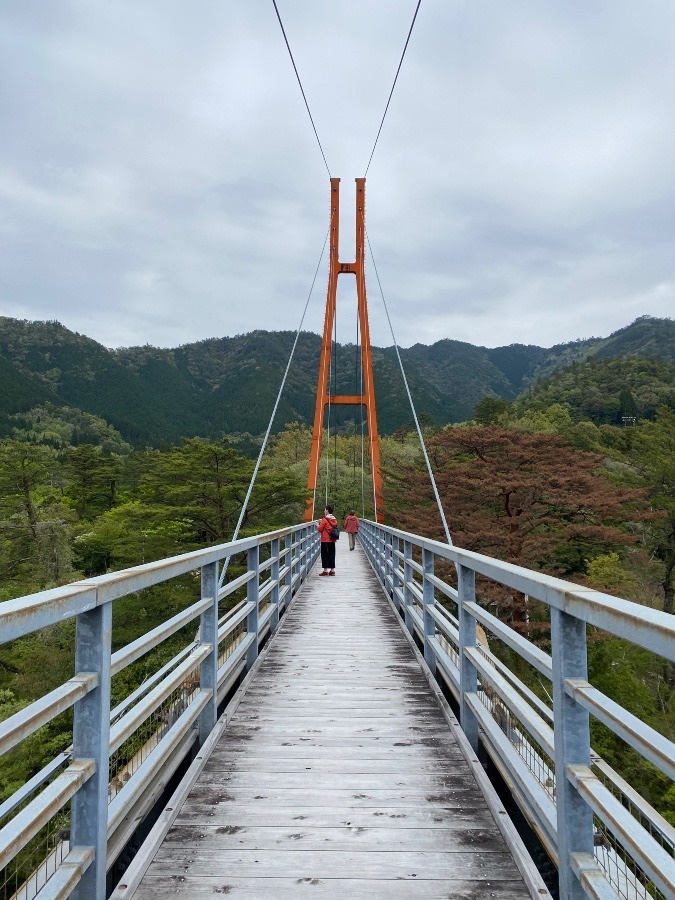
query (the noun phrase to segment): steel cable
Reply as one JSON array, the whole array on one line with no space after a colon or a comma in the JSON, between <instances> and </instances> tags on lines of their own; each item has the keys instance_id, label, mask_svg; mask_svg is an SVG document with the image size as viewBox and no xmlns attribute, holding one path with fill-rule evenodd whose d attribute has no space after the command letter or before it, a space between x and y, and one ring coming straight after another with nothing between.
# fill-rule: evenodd
<instances>
[{"instance_id":1,"label":"steel cable","mask_svg":"<svg viewBox=\"0 0 675 900\"><path fill-rule=\"evenodd\" d=\"M414 405L398 347L382 286L369 237L366 231L366 237L372 261L390 330L406 391L412 412L421 447L425 461L448 544L453 544L446 518L436 483L423 436Z\"/></svg>"},{"instance_id":2,"label":"steel cable","mask_svg":"<svg viewBox=\"0 0 675 900\"><path fill-rule=\"evenodd\" d=\"M328 240L330 228L326 235L308 295L287 364L268 425L247 491L231 541L236 541L247 510L248 504L268 441L276 414L286 382L310 301ZM230 556L224 565L219 580L219 588L223 583L229 563Z\"/></svg>"},{"instance_id":3,"label":"steel cable","mask_svg":"<svg viewBox=\"0 0 675 900\"><path fill-rule=\"evenodd\" d=\"M273 4L289 54L303 98L318 145L326 168L330 179L331 173L326 158L310 109L292 52L280 14L276 0L273 0Z\"/></svg>"},{"instance_id":4,"label":"steel cable","mask_svg":"<svg viewBox=\"0 0 675 900\"><path fill-rule=\"evenodd\" d=\"M382 129L398 78L410 39L419 9L422 1L418 0L412 21L395 76L393 82L392 86L380 124L369 160L365 170L364 177L367 175Z\"/></svg>"}]
</instances>

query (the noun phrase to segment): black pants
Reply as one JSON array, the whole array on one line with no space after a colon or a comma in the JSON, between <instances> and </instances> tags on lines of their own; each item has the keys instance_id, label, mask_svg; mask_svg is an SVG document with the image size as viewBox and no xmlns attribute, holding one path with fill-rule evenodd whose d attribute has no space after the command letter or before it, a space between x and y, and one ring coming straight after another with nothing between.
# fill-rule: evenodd
<instances>
[{"instance_id":1,"label":"black pants","mask_svg":"<svg viewBox=\"0 0 675 900\"><path fill-rule=\"evenodd\" d=\"M321 561L324 569L335 569L335 557L336 553L335 546L335 542L321 542Z\"/></svg>"}]
</instances>

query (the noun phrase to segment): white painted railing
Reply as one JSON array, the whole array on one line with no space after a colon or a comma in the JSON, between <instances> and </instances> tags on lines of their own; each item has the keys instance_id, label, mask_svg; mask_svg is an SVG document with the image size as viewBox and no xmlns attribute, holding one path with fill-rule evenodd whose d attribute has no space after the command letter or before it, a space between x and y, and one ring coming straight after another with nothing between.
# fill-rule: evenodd
<instances>
[{"instance_id":1,"label":"white painted railing","mask_svg":"<svg viewBox=\"0 0 675 900\"><path fill-rule=\"evenodd\" d=\"M360 540L383 587L422 648L427 665L455 697L463 729L476 751L481 746L490 756L558 868L562 900L578 900L582 897L672 900L675 896L675 829L593 751L590 742L590 715L599 720L670 779L675 779L675 744L587 682L587 629L593 626L675 662L675 617L571 583L368 521L361 523ZM540 601L548 608L552 651L551 657L477 603L476 576L503 586L523 597ZM496 644L512 649L537 677L550 683L549 702L544 701L492 652ZM442 562L448 574L456 572L456 588L436 574ZM490 638L481 643L481 628Z\"/></svg>"},{"instance_id":2,"label":"white painted railing","mask_svg":"<svg viewBox=\"0 0 675 900\"><path fill-rule=\"evenodd\" d=\"M102 900L106 895L106 874L144 816L150 811L180 764L202 744L216 724L218 706L245 671L252 667L262 640L276 628L290 600L314 564L319 550L317 526L303 524L83 581L0 604L0 643L11 641L72 618L76 619L75 676L0 724L0 754L6 754L61 713L73 709L73 748L55 758L0 805L0 898L73 896L82 900ZM201 578L195 603L115 653L111 652L112 611L115 600L193 571ZM195 622L179 652L111 710L111 678L186 627ZM220 571L231 557L243 555L246 560L245 572L221 585ZM246 596L220 617L219 604L238 591Z\"/></svg>"}]
</instances>

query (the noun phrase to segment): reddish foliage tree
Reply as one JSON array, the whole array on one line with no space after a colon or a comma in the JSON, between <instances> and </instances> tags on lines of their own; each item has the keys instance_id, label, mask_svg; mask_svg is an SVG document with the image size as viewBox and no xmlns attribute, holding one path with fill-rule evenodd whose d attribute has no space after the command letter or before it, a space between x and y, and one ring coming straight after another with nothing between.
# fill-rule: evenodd
<instances>
[{"instance_id":1,"label":"reddish foliage tree","mask_svg":"<svg viewBox=\"0 0 675 900\"><path fill-rule=\"evenodd\" d=\"M635 540L625 525L646 517L644 492L615 486L601 471L601 456L577 449L555 434L529 434L492 427L451 428L435 437L429 444L429 454L455 545L550 574L571 577L583 573L588 559ZM386 474L391 489L387 497L387 512L401 529L445 540L425 469L408 467ZM525 599L505 596L503 591L488 586L482 593L513 612L513 624L518 628L525 620ZM405 491L396 490L395 480L405 484Z\"/></svg>"}]
</instances>

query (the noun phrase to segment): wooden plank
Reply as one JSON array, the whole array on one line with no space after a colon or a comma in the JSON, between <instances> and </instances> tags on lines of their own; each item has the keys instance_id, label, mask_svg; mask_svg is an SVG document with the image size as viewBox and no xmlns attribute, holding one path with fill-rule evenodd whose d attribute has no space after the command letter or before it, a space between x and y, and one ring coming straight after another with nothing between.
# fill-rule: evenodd
<instances>
[{"instance_id":1,"label":"wooden plank","mask_svg":"<svg viewBox=\"0 0 675 900\"><path fill-rule=\"evenodd\" d=\"M337 759L329 756L321 757L306 754L293 756L285 756L276 754L267 756L247 756L239 759L236 754L227 756L220 754L216 757L215 764L231 771L236 766L238 772L264 772L268 774L279 774L317 772L324 774L343 774L347 773L370 774L400 774L403 758L409 766L414 766L419 774L433 774L437 772L456 772L460 770L460 759L456 757L452 759L440 759L434 756L418 757L411 753L404 757L399 754L391 754L387 757L378 759L365 756L343 756Z\"/></svg>"},{"instance_id":2,"label":"wooden plank","mask_svg":"<svg viewBox=\"0 0 675 900\"><path fill-rule=\"evenodd\" d=\"M406 749L418 746L423 751L448 749L449 753L458 749L449 732L440 732L433 735L383 735L372 737L363 735L355 736L346 734L339 738L334 735L288 735L281 732L271 734L263 732L256 734L253 746L246 741L252 739L249 731L236 732L233 728L229 737L237 736L237 742L229 739L220 745L229 753L248 754L260 749L267 753L270 748L278 748L280 753L284 753L286 748L314 748L325 751L334 748L336 757L342 750L350 748L355 749L361 748L365 751L375 754L399 750L403 756Z\"/></svg>"},{"instance_id":3,"label":"wooden plank","mask_svg":"<svg viewBox=\"0 0 675 900\"><path fill-rule=\"evenodd\" d=\"M281 782L285 790L303 791L307 790L322 791L338 790L359 792L370 791L394 790L398 788L415 789L431 793L453 788L457 781L457 773L440 774L414 773L402 773L364 774L359 772L347 773L325 773L320 771L283 773L283 777L278 773L233 770L229 771L216 771L212 769L204 773L203 782L226 788L248 788L255 792L263 792L275 789Z\"/></svg>"},{"instance_id":4,"label":"wooden plank","mask_svg":"<svg viewBox=\"0 0 675 900\"><path fill-rule=\"evenodd\" d=\"M358 850L425 852L431 851L446 852L451 845L453 852L505 853L505 846L496 844L493 829L427 827L403 828L393 826L388 828L372 826L310 827L304 821L295 823L295 828L274 826L230 825L221 826L209 825L195 826L193 822L172 828L167 836L164 846L177 852L187 849L197 849L201 852L221 849L224 835L234 848L245 850L327 850L344 852Z\"/></svg>"},{"instance_id":5,"label":"wooden plank","mask_svg":"<svg viewBox=\"0 0 675 900\"><path fill-rule=\"evenodd\" d=\"M268 723L273 724L278 722L287 723L292 727L296 724L303 725L308 721L316 725L345 724L345 713L341 710L331 709L328 704L323 707L318 707L313 713L311 709L295 709L291 707L254 711L245 710L237 715L237 722L244 726L252 722L264 725ZM348 715L349 722L354 724L356 720L364 719L379 725L381 720L394 719L400 720L405 711L400 707L388 709L355 707ZM435 711L431 708L421 711L416 707L413 714L416 722L435 721Z\"/></svg>"},{"instance_id":6,"label":"wooden plank","mask_svg":"<svg viewBox=\"0 0 675 900\"><path fill-rule=\"evenodd\" d=\"M390 790L380 790L370 789L366 791L319 789L295 790L276 786L265 791L231 786L222 786L205 783L200 780L191 794L190 799L215 808L220 804L249 802L253 806L330 806L348 811L361 808L378 808L385 809L396 806L412 806L418 808L427 804L447 808L487 808L484 800L474 785L464 786L457 784L440 791L401 788Z\"/></svg>"},{"instance_id":7,"label":"wooden plank","mask_svg":"<svg viewBox=\"0 0 675 900\"><path fill-rule=\"evenodd\" d=\"M304 690L302 696L295 697L282 693L272 696L266 695L242 704L244 709L255 708L272 708L276 710L281 710L289 708L300 709L312 709L315 704L330 704L331 709L348 711L354 708L366 707L373 708L382 707L403 708L409 704L423 708L423 704L428 704L429 700L428 696L424 697L418 692L397 696L396 692L390 692L380 691L376 693L372 690L366 693L358 693L356 686L352 692L331 693L327 690L317 691Z\"/></svg>"},{"instance_id":8,"label":"wooden plank","mask_svg":"<svg viewBox=\"0 0 675 900\"><path fill-rule=\"evenodd\" d=\"M269 735L284 735L289 738L299 736L326 735L338 742L344 738L370 738L374 740L385 737L402 740L414 737L428 737L442 738L447 737L448 733L441 723L430 723L426 726L422 723L400 721L379 723L376 727L367 723L354 723L348 722L319 724L319 727L310 727L312 723L285 725L283 720L261 724L235 721L228 734L234 740L255 740L260 732Z\"/></svg>"},{"instance_id":9,"label":"wooden plank","mask_svg":"<svg viewBox=\"0 0 675 900\"><path fill-rule=\"evenodd\" d=\"M138 892L135 896L144 900L164 900L168 897L212 897L225 894L229 897L250 897L299 900L307 896L320 900L340 898L366 898L381 897L390 900L413 900L417 898L448 897L454 900L523 900L526 896L521 881L481 881L478 889L475 881L439 879L433 880L358 879L303 877L299 878L269 877L254 880L230 877L196 877L179 874L167 876L147 875L143 882L142 893Z\"/></svg>"},{"instance_id":10,"label":"wooden plank","mask_svg":"<svg viewBox=\"0 0 675 900\"><path fill-rule=\"evenodd\" d=\"M462 801L445 807L418 804L413 806L367 807L351 808L324 806L280 806L261 803L257 806L245 801L224 803L215 805L190 798L184 806L181 815L181 823L216 826L253 826L325 828L335 828L345 826L359 828L379 827L427 829L431 828L460 829L472 828L477 830L491 828L494 824L487 807L466 806Z\"/></svg>"},{"instance_id":11,"label":"wooden plank","mask_svg":"<svg viewBox=\"0 0 675 900\"><path fill-rule=\"evenodd\" d=\"M334 851L294 850L189 849L180 854L177 848L162 845L149 869L147 874L168 875L180 871L196 876L248 878L287 877L392 879L412 880L422 877L434 879L443 878L482 881L514 880L518 878L518 871L508 852L456 852L424 851L420 852L351 850L347 852Z\"/></svg>"}]
</instances>

